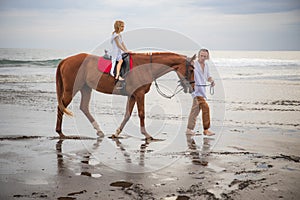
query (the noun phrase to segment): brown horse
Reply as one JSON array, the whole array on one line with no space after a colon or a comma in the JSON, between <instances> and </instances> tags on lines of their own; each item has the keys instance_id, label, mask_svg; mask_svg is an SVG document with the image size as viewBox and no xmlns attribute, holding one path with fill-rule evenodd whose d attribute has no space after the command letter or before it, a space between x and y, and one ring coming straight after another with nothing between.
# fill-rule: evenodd
<instances>
[{"instance_id":1,"label":"brown horse","mask_svg":"<svg viewBox=\"0 0 300 200\"><path fill-rule=\"evenodd\" d=\"M81 93L81 99L80 108L97 131L98 136L103 137L104 135L94 118L89 111L89 105L92 89L102 93L111 94L124 95L124 89L123 91L116 89L114 76L100 72L97 68L99 56L91 55L82 53L77 55L72 56L65 59L60 62L57 68L56 77L56 85L58 105L56 131L62 139L66 137L62 132L62 122L63 114L72 115L72 114L67 108L75 95L79 90ZM191 61L195 59L195 55L191 58L174 53L164 52L159 52L155 53L131 53L133 64L132 70L126 75L125 82L125 94L128 98L125 115L123 120L113 136L118 137L131 115L135 103L137 103L138 113L140 120L140 131L148 140L153 138L146 132L144 120L145 116L144 102L145 94L150 91L151 84L154 80L171 71L176 71L182 86L185 90L185 93L190 87L190 83L192 76L193 67Z\"/></svg>"}]
</instances>

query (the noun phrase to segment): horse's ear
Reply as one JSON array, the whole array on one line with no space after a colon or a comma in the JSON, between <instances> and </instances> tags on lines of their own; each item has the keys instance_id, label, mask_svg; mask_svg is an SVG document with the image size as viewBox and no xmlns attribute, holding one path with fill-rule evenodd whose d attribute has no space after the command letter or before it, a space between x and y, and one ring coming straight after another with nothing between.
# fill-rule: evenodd
<instances>
[{"instance_id":1,"label":"horse's ear","mask_svg":"<svg viewBox=\"0 0 300 200\"><path fill-rule=\"evenodd\" d=\"M187 58L187 59L189 62L193 62L196 58L196 54L194 54L191 58Z\"/></svg>"},{"instance_id":2,"label":"horse's ear","mask_svg":"<svg viewBox=\"0 0 300 200\"><path fill-rule=\"evenodd\" d=\"M195 60L196 58L196 54L194 54L191 59L191 61Z\"/></svg>"}]
</instances>

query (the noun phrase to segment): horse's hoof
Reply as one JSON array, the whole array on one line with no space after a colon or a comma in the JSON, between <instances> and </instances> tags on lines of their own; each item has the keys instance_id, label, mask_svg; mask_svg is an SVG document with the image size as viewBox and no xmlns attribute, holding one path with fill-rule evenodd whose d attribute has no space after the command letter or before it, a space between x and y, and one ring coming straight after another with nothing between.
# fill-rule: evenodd
<instances>
[{"instance_id":1,"label":"horse's hoof","mask_svg":"<svg viewBox=\"0 0 300 200\"><path fill-rule=\"evenodd\" d=\"M119 137L114 134L112 134L111 138L114 139Z\"/></svg>"},{"instance_id":2,"label":"horse's hoof","mask_svg":"<svg viewBox=\"0 0 300 200\"><path fill-rule=\"evenodd\" d=\"M101 131L97 131L97 135L100 137L104 137L105 136L103 132Z\"/></svg>"},{"instance_id":3,"label":"horse's hoof","mask_svg":"<svg viewBox=\"0 0 300 200\"><path fill-rule=\"evenodd\" d=\"M61 139L65 139L66 137L62 132L58 132L60 140Z\"/></svg>"},{"instance_id":4,"label":"horse's hoof","mask_svg":"<svg viewBox=\"0 0 300 200\"><path fill-rule=\"evenodd\" d=\"M154 138L150 136L150 137L145 138L146 141L153 141L154 139Z\"/></svg>"},{"instance_id":5,"label":"horse's hoof","mask_svg":"<svg viewBox=\"0 0 300 200\"><path fill-rule=\"evenodd\" d=\"M119 127L118 129L117 129L115 134L119 135L122 131Z\"/></svg>"}]
</instances>

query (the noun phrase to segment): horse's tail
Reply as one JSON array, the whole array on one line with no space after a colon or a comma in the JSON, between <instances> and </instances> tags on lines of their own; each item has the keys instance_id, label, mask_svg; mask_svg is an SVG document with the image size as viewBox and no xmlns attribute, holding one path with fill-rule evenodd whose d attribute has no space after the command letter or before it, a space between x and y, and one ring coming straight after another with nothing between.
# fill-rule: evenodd
<instances>
[{"instance_id":1,"label":"horse's tail","mask_svg":"<svg viewBox=\"0 0 300 200\"><path fill-rule=\"evenodd\" d=\"M62 79L61 70L61 66L63 65L64 61L63 59L59 64L57 68L56 75L56 89L58 104L58 109L64 113L65 113L70 116L73 116L73 114L70 110L65 107L62 100L64 88Z\"/></svg>"}]
</instances>

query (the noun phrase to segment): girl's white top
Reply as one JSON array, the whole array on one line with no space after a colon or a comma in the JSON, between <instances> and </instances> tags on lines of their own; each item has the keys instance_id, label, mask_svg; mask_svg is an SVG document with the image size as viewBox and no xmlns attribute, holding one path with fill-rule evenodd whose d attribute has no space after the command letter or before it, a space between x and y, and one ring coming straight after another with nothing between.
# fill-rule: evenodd
<instances>
[{"instance_id":1,"label":"girl's white top","mask_svg":"<svg viewBox=\"0 0 300 200\"><path fill-rule=\"evenodd\" d=\"M111 53L112 59L113 60L117 61L121 59L122 59L122 53L124 53L117 45L116 41L115 40L116 36L120 44L122 44L122 38L121 34L118 34L114 32L112 35L111 39L112 49Z\"/></svg>"},{"instance_id":2,"label":"girl's white top","mask_svg":"<svg viewBox=\"0 0 300 200\"><path fill-rule=\"evenodd\" d=\"M205 66L203 71L200 64L197 59L194 63L194 79L195 83L194 92L192 93L192 97L194 98L198 96L200 96L206 98L206 87L204 86L208 80L209 76L210 78L209 68L207 64L207 62L205 62Z\"/></svg>"}]
</instances>

